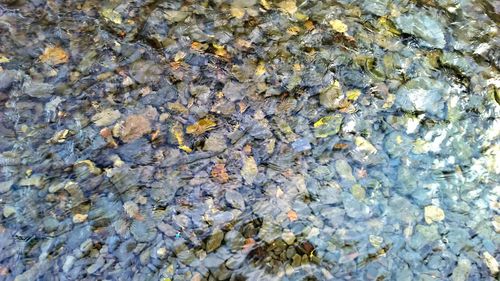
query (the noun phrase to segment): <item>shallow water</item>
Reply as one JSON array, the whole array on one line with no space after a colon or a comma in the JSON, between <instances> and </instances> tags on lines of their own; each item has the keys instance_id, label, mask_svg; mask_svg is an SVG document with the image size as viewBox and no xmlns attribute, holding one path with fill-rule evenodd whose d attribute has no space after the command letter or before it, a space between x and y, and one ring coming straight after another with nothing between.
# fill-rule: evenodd
<instances>
[{"instance_id":1,"label":"shallow water","mask_svg":"<svg viewBox=\"0 0 500 281\"><path fill-rule=\"evenodd\" d=\"M497 280L500 242L500 167L499 1L422 0L322 1L285 0L141 1L54 1L0 0L0 280L459 280Z\"/></svg>"}]
</instances>

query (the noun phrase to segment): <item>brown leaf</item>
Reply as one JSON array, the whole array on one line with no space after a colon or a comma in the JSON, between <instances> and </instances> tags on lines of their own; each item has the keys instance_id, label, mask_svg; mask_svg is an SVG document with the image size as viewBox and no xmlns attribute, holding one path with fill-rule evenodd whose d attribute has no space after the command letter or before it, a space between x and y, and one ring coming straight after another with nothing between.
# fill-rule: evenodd
<instances>
[{"instance_id":1,"label":"brown leaf","mask_svg":"<svg viewBox=\"0 0 500 281\"><path fill-rule=\"evenodd\" d=\"M225 168L225 164L222 163L218 163L217 165L216 163L211 172L211 176L221 183L225 183L228 182L229 178L229 177Z\"/></svg>"},{"instance_id":2,"label":"brown leaf","mask_svg":"<svg viewBox=\"0 0 500 281\"><path fill-rule=\"evenodd\" d=\"M147 118L142 115L130 115L125 121L125 123L121 131L121 137L124 142L130 142L139 138L151 131L151 126L150 122Z\"/></svg>"},{"instance_id":3,"label":"brown leaf","mask_svg":"<svg viewBox=\"0 0 500 281\"><path fill-rule=\"evenodd\" d=\"M60 47L49 46L44 50L43 54L39 57L42 62L54 65L60 64L68 62L69 58L68 54L65 50Z\"/></svg>"}]
</instances>

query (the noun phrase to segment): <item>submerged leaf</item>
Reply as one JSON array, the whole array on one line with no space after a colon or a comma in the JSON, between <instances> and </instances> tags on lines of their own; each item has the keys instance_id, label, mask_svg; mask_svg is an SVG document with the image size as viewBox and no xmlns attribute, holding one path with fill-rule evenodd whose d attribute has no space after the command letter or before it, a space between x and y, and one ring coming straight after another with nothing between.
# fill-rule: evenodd
<instances>
[{"instance_id":1,"label":"submerged leaf","mask_svg":"<svg viewBox=\"0 0 500 281\"><path fill-rule=\"evenodd\" d=\"M348 28L346 24L341 21L337 19L335 20L331 20L329 23L333 30L340 33L344 33L347 32Z\"/></svg>"},{"instance_id":2,"label":"submerged leaf","mask_svg":"<svg viewBox=\"0 0 500 281\"><path fill-rule=\"evenodd\" d=\"M294 0L286 0L279 3L278 2L278 7L285 11L291 15L298 11L297 10L296 1Z\"/></svg>"},{"instance_id":3,"label":"submerged leaf","mask_svg":"<svg viewBox=\"0 0 500 281\"><path fill-rule=\"evenodd\" d=\"M60 47L56 46L56 47L51 46L46 48L41 56L39 57L42 62L55 65L64 63L68 62L69 58L68 54L65 50Z\"/></svg>"},{"instance_id":4,"label":"submerged leaf","mask_svg":"<svg viewBox=\"0 0 500 281\"><path fill-rule=\"evenodd\" d=\"M101 15L106 19L116 24L120 24L122 23L122 19L121 15L117 12L110 8L105 8L101 11Z\"/></svg>"},{"instance_id":5,"label":"submerged leaf","mask_svg":"<svg viewBox=\"0 0 500 281\"><path fill-rule=\"evenodd\" d=\"M190 134L199 135L204 133L212 129L217 125L216 122L208 118L204 118L199 120L195 123L191 125L189 125L186 129L186 133Z\"/></svg>"},{"instance_id":6,"label":"submerged leaf","mask_svg":"<svg viewBox=\"0 0 500 281\"><path fill-rule=\"evenodd\" d=\"M343 120L343 116L339 114L334 114L336 115L331 115L323 117L313 124L313 126L315 129L315 136L318 138L325 138L329 136L337 134L340 129Z\"/></svg>"},{"instance_id":7,"label":"submerged leaf","mask_svg":"<svg viewBox=\"0 0 500 281\"><path fill-rule=\"evenodd\" d=\"M211 172L211 176L221 183L226 183L229 179L228 173L227 172L225 168L225 164L219 163L213 167L213 168Z\"/></svg>"},{"instance_id":8,"label":"submerged leaf","mask_svg":"<svg viewBox=\"0 0 500 281\"><path fill-rule=\"evenodd\" d=\"M255 71L255 75L258 76L259 76L263 75L266 71L265 65L264 62L261 61L257 66Z\"/></svg>"}]
</instances>

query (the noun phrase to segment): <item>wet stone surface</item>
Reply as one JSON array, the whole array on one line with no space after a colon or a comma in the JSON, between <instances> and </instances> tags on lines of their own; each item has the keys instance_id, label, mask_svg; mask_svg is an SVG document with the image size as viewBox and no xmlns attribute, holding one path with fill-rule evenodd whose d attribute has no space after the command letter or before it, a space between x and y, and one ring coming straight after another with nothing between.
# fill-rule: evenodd
<instances>
[{"instance_id":1,"label":"wet stone surface","mask_svg":"<svg viewBox=\"0 0 500 281\"><path fill-rule=\"evenodd\" d=\"M273 0L157 1L62 1L0 0L0 280L455 280L495 280L499 279L500 241L500 148L499 3L491 0L433 1L362 1Z\"/></svg>"}]
</instances>

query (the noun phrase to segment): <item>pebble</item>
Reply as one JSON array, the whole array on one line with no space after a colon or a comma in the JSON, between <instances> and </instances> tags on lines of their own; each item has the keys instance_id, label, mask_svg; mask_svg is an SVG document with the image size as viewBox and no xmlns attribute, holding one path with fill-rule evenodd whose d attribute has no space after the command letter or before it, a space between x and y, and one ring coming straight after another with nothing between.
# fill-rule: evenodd
<instances>
[{"instance_id":1,"label":"pebble","mask_svg":"<svg viewBox=\"0 0 500 281\"><path fill-rule=\"evenodd\" d=\"M430 224L434 222L440 222L440 221L444 220L445 216L444 211L440 208L436 206L432 205L431 205L424 207L424 216L426 223Z\"/></svg>"},{"instance_id":2,"label":"pebble","mask_svg":"<svg viewBox=\"0 0 500 281\"><path fill-rule=\"evenodd\" d=\"M88 214L75 214L73 217L73 222L76 223L81 223L87 220L88 216Z\"/></svg>"},{"instance_id":3,"label":"pebble","mask_svg":"<svg viewBox=\"0 0 500 281\"><path fill-rule=\"evenodd\" d=\"M10 191L11 188L14 182L14 180L10 180L6 181L0 182L0 195L1 193L5 193L9 191Z\"/></svg>"},{"instance_id":4,"label":"pebble","mask_svg":"<svg viewBox=\"0 0 500 281\"><path fill-rule=\"evenodd\" d=\"M15 214L16 214L16 210L15 207L8 205L4 205L3 210L3 215L6 219L7 218Z\"/></svg>"},{"instance_id":5,"label":"pebble","mask_svg":"<svg viewBox=\"0 0 500 281\"><path fill-rule=\"evenodd\" d=\"M282 233L281 237L286 244L291 245L294 243L296 238L295 237L294 233L290 231L286 231Z\"/></svg>"},{"instance_id":6,"label":"pebble","mask_svg":"<svg viewBox=\"0 0 500 281\"><path fill-rule=\"evenodd\" d=\"M68 273L71 269L72 268L74 263L75 263L76 259L74 256L70 255L69 254L66 258L62 268L64 273Z\"/></svg>"},{"instance_id":7,"label":"pebble","mask_svg":"<svg viewBox=\"0 0 500 281\"><path fill-rule=\"evenodd\" d=\"M499 264L497 260L488 252L483 252L483 259L488 268L489 268L491 275L493 275L493 276L499 273Z\"/></svg>"},{"instance_id":8,"label":"pebble","mask_svg":"<svg viewBox=\"0 0 500 281\"><path fill-rule=\"evenodd\" d=\"M220 247L222 240L223 242L224 236L224 232L220 230L216 229L209 238L207 242L206 249L207 253L209 253L215 250Z\"/></svg>"},{"instance_id":9,"label":"pebble","mask_svg":"<svg viewBox=\"0 0 500 281\"><path fill-rule=\"evenodd\" d=\"M227 190L225 194L225 198L229 204L233 207L238 209L243 210L245 209L245 204L243 196L238 192L233 190Z\"/></svg>"}]
</instances>

